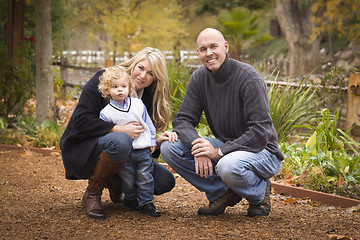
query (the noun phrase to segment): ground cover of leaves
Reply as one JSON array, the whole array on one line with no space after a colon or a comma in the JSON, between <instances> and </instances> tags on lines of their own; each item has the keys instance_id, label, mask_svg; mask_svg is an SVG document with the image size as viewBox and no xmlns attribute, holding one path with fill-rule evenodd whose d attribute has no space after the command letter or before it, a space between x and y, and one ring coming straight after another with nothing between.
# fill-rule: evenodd
<instances>
[{"instance_id":1,"label":"ground cover of leaves","mask_svg":"<svg viewBox=\"0 0 360 240\"><path fill-rule=\"evenodd\" d=\"M64 171L60 155L56 153L48 156L28 151L0 150L0 239L360 239L360 215L359 208L342 208L314 203L309 200L294 199L289 196L282 196L273 192L271 200L272 204L272 211L268 217L262 217L250 218L246 216L247 202L244 200L235 206L227 208L224 214L216 217L197 216L197 208L208 203L203 194L194 188L182 178L175 174L177 182L175 187L172 191L161 196L155 196L154 203L162 213L162 217L156 218L150 217L128 210L120 204L111 203L107 190L105 190L102 199L103 207L107 215L106 220L95 220L85 217L81 202L81 198L87 185L87 181L73 181L64 179Z\"/></svg>"}]
</instances>

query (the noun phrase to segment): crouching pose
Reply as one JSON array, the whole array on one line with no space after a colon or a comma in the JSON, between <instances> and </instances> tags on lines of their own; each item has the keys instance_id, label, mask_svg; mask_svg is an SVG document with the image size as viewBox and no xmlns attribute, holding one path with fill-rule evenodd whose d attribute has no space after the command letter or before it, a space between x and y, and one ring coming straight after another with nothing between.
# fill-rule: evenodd
<instances>
[{"instance_id":1,"label":"crouching pose","mask_svg":"<svg viewBox=\"0 0 360 240\"><path fill-rule=\"evenodd\" d=\"M184 99L173 123L174 130L181 139L174 143L164 142L161 147L162 156L167 163L178 173L199 190L205 192L210 205L199 208L198 215L217 215L223 213L227 206L236 205L243 197L250 203L247 213L249 217L269 215L270 209L270 197L271 187L269 179L279 171L284 157L279 149L277 135L270 116L265 83L257 71L251 66L228 57L229 44L217 29L206 28L197 37L197 51L204 66L197 69L192 75L188 85ZM203 110L210 128L215 138L204 138L198 135L195 128L198 124Z\"/></svg>"},{"instance_id":2,"label":"crouching pose","mask_svg":"<svg viewBox=\"0 0 360 240\"><path fill-rule=\"evenodd\" d=\"M83 196L82 202L86 215L92 218L105 218L100 202L104 186L109 189L111 200L116 203L122 201L122 182L119 176L119 172L125 162L131 158L132 146L133 139L135 139L144 132L144 126L139 122L133 122L123 125L105 121L99 118L100 111L109 103L98 90L99 80L105 70L100 70L86 84L83 89L78 102L60 142L60 146L67 179L89 179L87 188ZM169 115L168 102L170 97L165 57L158 49L146 47L131 59L119 65L126 68L127 73L131 76L134 83L134 96L142 100L157 131L161 132L167 128L170 114ZM169 170L154 161L154 169L152 173L154 180L154 194L158 195L170 191L175 186L175 178ZM156 138L156 150L153 156L157 157L160 153L159 148L162 141L176 141L176 134L166 131Z\"/></svg>"}]
</instances>

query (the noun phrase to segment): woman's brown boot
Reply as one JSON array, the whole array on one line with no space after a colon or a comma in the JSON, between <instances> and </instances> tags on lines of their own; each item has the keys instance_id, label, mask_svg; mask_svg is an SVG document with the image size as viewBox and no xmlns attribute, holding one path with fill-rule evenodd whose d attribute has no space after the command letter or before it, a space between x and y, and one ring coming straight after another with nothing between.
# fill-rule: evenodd
<instances>
[{"instance_id":1,"label":"woman's brown boot","mask_svg":"<svg viewBox=\"0 0 360 240\"><path fill-rule=\"evenodd\" d=\"M83 196L82 201L82 205L84 206L86 215L92 218L100 219L105 218L105 216L101 207L101 199L102 191L110 176L114 175L123 165L123 163L118 163L113 161L108 157L104 151L102 151L97 162L94 170L88 181L88 186Z\"/></svg>"}]
</instances>

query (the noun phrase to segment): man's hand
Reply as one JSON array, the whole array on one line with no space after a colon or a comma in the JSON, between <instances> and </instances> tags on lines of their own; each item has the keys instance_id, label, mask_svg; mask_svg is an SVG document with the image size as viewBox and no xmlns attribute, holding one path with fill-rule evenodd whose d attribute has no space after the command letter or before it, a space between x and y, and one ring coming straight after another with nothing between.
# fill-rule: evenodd
<instances>
[{"instance_id":1,"label":"man's hand","mask_svg":"<svg viewBox=\"0 0 360 240\"><path fill-rule=\"evenodd\" d=\"M213 166L210 158L206 157L207 156L197 157L196 156L194 157L195 163L195 169L196 173L199 173L201 177L205 176L205 178L212 175L213 173Z\"/></svg>"},{"instance_id":2,"label":"man's hand","mask_svg":"<svg viewBox=\"0 0 360 240\"><path fill-rule=\"evenodd\" d=\"M192 155L194 155L194 157L205 157L205 156L211 159L216 160L220 159L217 148L214 148L212 144L209 141L202 137L200 137L192 142Z\"/></svg>"}]
</instances>

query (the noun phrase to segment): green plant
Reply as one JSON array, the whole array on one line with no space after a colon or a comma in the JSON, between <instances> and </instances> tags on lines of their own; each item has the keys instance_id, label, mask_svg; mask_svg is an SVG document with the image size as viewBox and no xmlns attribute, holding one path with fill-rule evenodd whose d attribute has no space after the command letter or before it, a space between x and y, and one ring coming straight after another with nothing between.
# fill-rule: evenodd
<instances>
[{"instance_id":1,"label":"green plant","mask_svg":"<svg viewBox=\"0 0 360 240\"><path fill-rule=\"evenodd\" d=\"M301 177L301 184L308 188L315 190L332 193L340 193L343 195L358 196L357 192L360 187L360 156L356 149L359 147L359 143L355 142L349 135L337 127L337 123L340 116L340 110L338 110L336 115L331 115L328 109L321 110L321 117L315 119L307 125L301 126L310 130L302 142L296 143L290 145L285 143L279 145L284 154L285 158L282 171L284 175L289 172Z\"/></svg>"},{"instance_id":2,"label":"green plant","mask_svg":"<svg viewBox=\"0 0 360 240\"><path fill-rule=\"evenodd\" d=\"M289 176L291 176L292 180L297 184L313 190L331 193L335 193L340 195L359 199L360 183L360 155L356 154L349 155L346 151L338 150L326 151L320 150L316 152L309 149L305 144L300 142L289 145L288 143L281 143L280 148L284 154L285 158L283 162L282 161L283 166L278 176L285 179Z\"/></svg>"},{"instance_id":3,"label":"green plant","mask_svg":"<svg viewBox=\"0 0 360 240\"><path fill-rule=\"evenodd\" d=\"M49 120L45 120L41 125L36 125L35 128L35 135L32 135L33 139L33 146L36 147L54 147L58 146L61 137L63 132L60 126L56 123ZM30 123L29 128L26 129L28 133L32 132L33 130L33 126L35 126L31 124ZM35 120L37 123L36 119Z\"/></svg>"},{"instance_id":4,"label":"green plant","mask_svg":"<svg viewBox=\"0 0 360 240\"><path fill-rule=\"evenodd\" d=\"M25 137L24 133L22 132L15 131L15 129L13 128L9 128L9 124L7 120L7 118L1 117L0 118L0 143L3 144L11 145L18 144L23 144Z\"/></svg>"},{"instance_id":5,"label":"green plant","mask_svg":"<svg viewBox=\"0 0 360 240\"><path fill-rule=\"evenodd\" d=\"M28 63L25 62L19 66L6 62L4 58L0 56L0 116L2 117L9 118L13 115L17 116L22 114L26 105L27 101L32 97L35 92L34 84L35 80L34 73L29 68Z\"/></svg>"},{"instance_id":6,"label":"green plant","mask_svg":"<svg viewBox=\"0 0 360 240\"><path fill-rule=\"evenodd\" d=\"M341 75L344 69L340 64L339 66L335 66L331 68L328 72L324 73L320 76L320 81L321 79L320 86L321 86L316 93L316 99L320 100L316 104L316 109L320 109L327 108L329 109L331 113L335 114L338 108L342 108L343 104L346 100L345 97L347 93L344 89L345 86L347 86L347 83ZM312 84L318 84L317 82Z\"/></svg>"},{"instance_id":7,"label":"green plant","mask_svg":"<svg viewBox=\"0 0 360 240\"><path fill-rule=\"evenodd\" d=\"M311 171L308 176L304 181L304 188L307 188L312 190L319 191L327 193L332 193L334 188L330 181L333 179L329 179L329 178L321 167L317 166L311 169Z\"/></svg>"},{"instance_id":8,"label":"green plant","mask_svg":"<svg viewBox=\"0 0 360 240\"><path fill-rule=\"evenodd\" d=\"M174 119L177 112L181 104L185 94L188 82L192 73L192 69L188 67L188 65L189 61L180 61L175 57L172 62L170 66L169 64L168 71L169 85L170 91L171 103L170 108L171 106L171 111L172 119Z\"/></svg>"},{"instance_id":9,"label":"green plant","mask_svg":"<svg viewBox=\"0 0 360 240\"><path fill-rule=\"evenodd\" d=\"M35 117L30 117L25 115L16 118L16 123L12 124L12 127L9 127L6 118L0 118L0 143L5 144L11 145L16 144L37 147L57 147L63 132L62 128L56 123L49 120L46 120L40 125Z\"/></svg>"},{"instance_id":10,"label":"green plant","mask_svg":"<svg viewBox=\"0 0 360 240\"><path fill-rule=\"evenodd\" d=\"M169 83L171 102L170 107L172 119L174 119L177 113L184 98L188 82L191 76L193 69L188 64L190 60L182 62L174 59L168 69ZM200 121L196 129L201 136L209 136L212 134L210 129L207 123L205 115L204 116L204 112L201 117Z\"/></svg>"},{"instance_id":11,"label":"green plant","mask_svg":"<svg viewBox=\"0 0 360 240\"><path fill-rule=\"evenodd\" d=\"M233 58L239 59L241 55L243 46L245 42L252 44L260 44L268 41L272 39L271 35L262 34L260 30L258 22L259 16L257 15L252 15L250 11L246 8L240 7L236 7L230 11L224 10L220 12L218 20L221 30L225 36L226 39L230 42L230 46L233 46L233 48L230 47L230 53Z\"/></svg>"},{"instance_id":12,"label":"green plant","mask_svg":"<svg viewBox=\"0 0 360 240\"><path fill-rule=\"evenodd\" d=\"M339 128L337 128L337 122L340 117L340 108L334 117L330 114L330 110L325 108L321 112L321 119L314 118L316 124L310 124L301 126L309 129L310 130L307 136L310 136L306 143L306 147L308 148L316 154L319 150L326 151L334 151L339 149L342 151L349 149L355 154L359 154L355 148L360 147L360 144L355 141L355 140L342 130Z\"/></svg>"},{"instance_id":13,"label":"green plant","mask_svg":"<svg viewBox=\"0 0 360 240\"><path fill-rule=\"evenodd\" d=\"M351 184L346 184L348 185L344 185L336 187L334 191L335 194L346 197L356 199L360 199L360 187L359 185Z\"/></svg>"},{"instance_id":14,"label":"green plant","mask_svg":"<svg viewBox=\"0 0 360 240\"><path fill-rule=\"evenodd\" d=\"M289 172L298 176L299 176L308 171L313 167L313 164L310 158L308 156L310 155L305 151L307 150L302 147L302 145L298 143L294 143L290 145L287 143L280 143L279 145L281 150L285 157L285 158L282 163L282 172L285 174Z\"/></svg>"},{"instance_id":15,"label":"green plant","mask_svg":"<svg viewBox=\"0 0 360 240\"><path fill-rule=\"evenodd\" d=\"M289 85L283 87L283 86L277 84L278 74L275 79L268 92L269 101L270 109L270 114L272 118L274 126L277 132L279 141L280 143L288 140L292 135L295 130L297 125L304 124L319 114L313 110L314 98L315 93L317 89L311 88L307 88L303 81L299 86L295 88Z\"/></svg>"},{"instance_id":16,"label":"green plant","mask_svg":"<svg viewBox=\"0 0 360 240\"><path fill-rule=\"evenodd\" d=\"M356 154L354 155L350 155L343 151L330 151L326 152L325 157L319 160L319 164L324 168L328 176L337 177L335 178L340 178L341 184L346 184L355 183L360 184L360 165L359 167L360 160L360 156Z\"/></svg>"},{"instance_id":17,"label":"green plant","mask_svg":"<svg viewBox=\"0 0 360 240\"><path fill-rule=\"evenodd\" d=\"M38 123L36 118L34 117L30 117L26 115L22 116L21 116L16 119L17 127L17 131L21 131L25 133L27 135L33 137L35 137L37 132L37 128L39 127L39 123Z\"/></svg>"}]
</instances>

